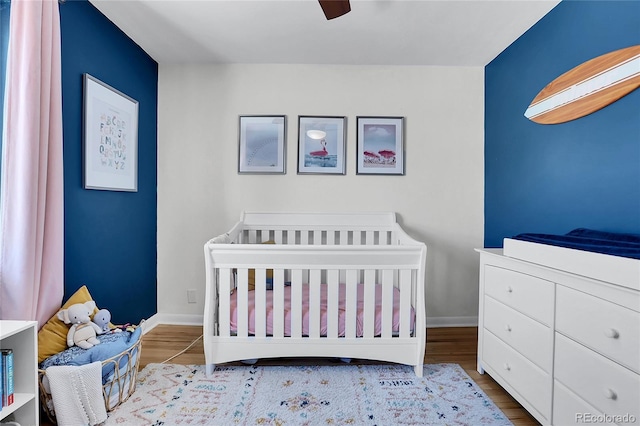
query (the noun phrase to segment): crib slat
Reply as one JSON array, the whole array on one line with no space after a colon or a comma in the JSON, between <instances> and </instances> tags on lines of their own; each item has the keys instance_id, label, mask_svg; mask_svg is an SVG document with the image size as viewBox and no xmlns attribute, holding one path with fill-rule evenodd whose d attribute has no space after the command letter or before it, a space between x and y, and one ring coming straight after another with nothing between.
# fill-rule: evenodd
<instances>
[{"instance_id":1,"label":"crib slat","mask_svg":"<svg viewBox=\"0 0 640 426\"><path fill-rule=\"evenodd\" d=\"M348 231L342 230L339 233L339 237L340 239L339 244L342 245L348 245Z\"/></svg>"},{"instance_id":2,"label":"crib slat","mask_svg":"<svg viewBox=\"0 0 640 426\"><path fill-rule=\"evenodd\" d=\"M331 230L330 230L328 231L327 232L327 237L326 244L329 245L334 245L335 243L335 231Z\"/></svg>"},{"instance_id":3,"label":"crib slat","mask_svg":"<svg viewBox=\"0 0 640 426\"><path fill-rule=\"evenodd\" d=\"M266 269L255 269L255 278L254 305L255 309L254 316L254 325L255 335L259 337L266 337Z\"/></svg>"},{"instance_id":4,"label":"crib slat","mask_svg":"<svg viewBox=\"0 0 640 426\"><path fill-rule=\"evenodd\" d=\"M302 270L296 269L291 271L292 278L291 283L291 337L298 338L302 337Z\"/></svg>"},{"instance_id":5,"label":"crib slat","mask_svg":"<svg viewBox=\"0 0 640 426\"><path fill-rule=\"evenodd\" d=\"M327 337L332 338L337 338L338 334L339 314L338 310L339 290L339 270L330 270L327 274Z\"/></svg>"},{"instance_id":6,"label":"crib slat","mask_svg":"<svg viewBox=\"0 0 640 426\"><path fill-rule=\"evenodd\" d=\"M248 337L248 305L247 301L248 295L248 269L243 268L237 270L237 286L236 290L237 294L237 336L242 337Z\"/></svg>"},{"instance_id":7,"label":"crib slat","mask_svg":"<svg viewBox=\"0 0 640 426\"><path fill-rule=\"evenodd\" d=\"M382 314L382 327L381 334L383 338L390 338L392 334L393 318L393 282L394 270L382 270L382 308L381 306Z\"/></svg>"},{"instance_id":8,"label":"crib slat","mask_svg":"<svg viewBox=\"0 0 640 426\"><path fill-rule=\"evenodd\" d=\"M320 338L320 284L321 270L315 269L309 272L309 336L313 338Z\"/></svg>"},{"instance_id":9,"label":"crib slat","mask_svg":"<svg viewBox=\"0 0 640 426\"><path fill-rule=\"evenodd\" d=\"M256 230L250 229L252 230L248 230L248 241L245 241L245 243L248 243L253 244L257 242L257 230Z\"/></svg>"},{"instance_id":10,"label":"crib slat","mask_svg":"<svg viewBox=\"0 0 640 426\"><path fill-rule=\"evenodd\" d=\"M274 233L274 240L276 244L282 244L283 242L283 235L284 231L282 230L275 230Z\"/></svg>"},{"instance_id":11,"label":"crib slat","mask_svg":"<svg viewBox=\"0 0 640 426\"><path fill-rule=\"evenodd\" d=\"M313 245L321 245L322 243L322 231L320 230L313 230Z\"/></svg>"},{"instance_id":12,"label":"crib slat","mask_svg":"<svg viewBox=\"0 0 640 426\"><path fill-rule=\"evenodd\" d=\"M345 337L350 338L356 338L356 325L357 303L357 279L359 270L346 270L346 286L345 315Z\"/></svg>"},{"instance_id":13,"label":"crib slat","mask_svg":"<svg viewBox=\"0 0 640 426\"><path fill-rule=\"evenodd\" d=\"M300 233L300 245L309 245L309 231L307 230L301 230Z\"/></svg>"},{"instance_id":14,"label":"crib slat","mask_svg":"<svg viewBox=\"0 0 640 426\"><path fill-rule=\"evenodd\" d=\"M219 302L218 306L219 312L219 335L223 337L230 337L230 304L231 282L231 270L228 268L221 268L219 271Z\"/></svg>"},{"instance_id":15,"label":"crib slat","mask_svg":"<svg viewBox=\"0 0 640 426\"><path fill-rule=\"evenodd\" d=\"M410 320L411 298L411 270L400 270L400 338L408 338L410 334Z\"/></svg>"},{"instance_id":16,"label":"crib slat","mask_svg":"<svg viewBox=\"0 0 640 426\"><path fill-rule=\"evenodd\" d=\"M369 269L364 271L364 292L363 299L364 297L363 318L363 336L366 338L373 338L375 325L375 277L376 271Z\"/></svg>"},{"instance_id":17,"label":"crib slat","mask_svg":"<svg viewBox=\"0 0 640 426\"><path fill-rule=\"evenodd\" d=\"M368 230L367 232L366 230L365 240L365 244L368 245L374 245L375 243L375 235L374 231L372 231Z\"/></svg>"},{"instance_id":18,"label":"crib slat","mask_svg":"<svg viewBox=\"0 0 640 426\"><path fill-rule=\"evenodd\" d=\"M261 231L261 238L260 242L264 243L265 242L270 240L270 232L268 229L264 229L262 230Z\"/></svg>"},{"instance_id":19,"label":"crib slat","mask_svg":"<svg viewBox=\"0 0 640 426\"><path fill-rule=\"evenodd\" d=\"M359 230L354 230L356 231L352 231L352 245L362 245L362 232Z\"/></svg>"},{"instance_id":20,"label":"crib slat","mask_svg":"<svg viewBox=\"0 0 640 426\"><path fill-rule=\"evenodd\" d=\"M273 276L273 309L272 313L273 327L273 336L279 338L284 337L284 269L274 269Z\"/></svg>"}]
</instances>

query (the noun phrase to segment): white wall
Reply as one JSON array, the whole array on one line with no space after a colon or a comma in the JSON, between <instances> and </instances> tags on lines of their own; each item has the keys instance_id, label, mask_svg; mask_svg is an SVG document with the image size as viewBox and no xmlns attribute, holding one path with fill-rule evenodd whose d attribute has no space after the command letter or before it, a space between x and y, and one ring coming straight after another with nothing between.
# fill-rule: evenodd
<instances>
[{"instance_id":1,"label":"white wall","mask_svg":"<svg viewBox=\"0 0 640 426\"><path fill-rule=\"evenodd\" d=\"M405 230L411 235L427 244L427 315L431 325L473 323L477 316L478 257L473 249L483 245L484 131L484 68L275 65L163 65L159 68L158 213L158 314L167 317L199 318L203 311L204 277L203 245L208 239L229 229L243 210L340 211L392 210L396 212ZM297 175L297 115L347 116L347 172L346 176L326 175ZM355 175L356 116L405 116L406 176ZM287 173L283 175L238 175L238 115L283 114L287 116ZM196 304L187 304L186 289L195 289L199 297Z\"/></svg>"}]
</instances>

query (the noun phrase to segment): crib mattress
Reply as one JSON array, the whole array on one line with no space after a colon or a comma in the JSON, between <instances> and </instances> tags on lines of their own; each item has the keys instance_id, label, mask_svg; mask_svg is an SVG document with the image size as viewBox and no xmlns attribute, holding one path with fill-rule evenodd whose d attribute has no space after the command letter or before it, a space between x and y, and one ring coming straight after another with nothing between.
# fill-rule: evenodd
<instances>
[{"instance_id":1,"label":"crib mattress","mask_svg":"<svg viewBox=\"0 0 640 426\"><path fill-rule=\"evenodd\" d=\"M340 284L338 310L339 315L338 326L338 336L343 338L345 334L346 300L346 288L345 284ZM364 284L357 284L357 293L356 336L363 337ZM374 335L382 335L382 286L375 284L375 316ZM284 336L291 336L291 311L292 305L291 286L284 286L284 308L285 312L284 327ZM302 288L302 335L309 336L309 286L305 285ZM327 336L327 284L321 284L320 331L321 336ZM399 331L400 321L400 291L393 287L393 305L392 332L396 335ZM273 335L273 290L266 290L266 335ZM251 290L248 294L248 328L249 334L255 334L255 291ZM237 330L237 292L233 292L230 297L230 324L232 333ZM415 321L415 310L411 306L409 331L413 332Z\"/></svg>"}]
</instances>

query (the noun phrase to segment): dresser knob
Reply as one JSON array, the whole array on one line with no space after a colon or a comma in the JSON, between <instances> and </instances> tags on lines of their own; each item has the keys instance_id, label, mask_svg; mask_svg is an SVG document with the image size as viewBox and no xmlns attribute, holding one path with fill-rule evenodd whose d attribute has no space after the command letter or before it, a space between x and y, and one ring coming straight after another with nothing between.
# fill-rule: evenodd
<instances>
[{"instance_id":1,"label":"dresser knob","mask_svg":"<svg viewBox=\"0 0 640 426\"><path fill-rule=\"evenodd\" d=\"M508 323L506 326L505 324L505 328L504 326L505 331L510 332L512 331L512 329L510 325Z\"/></svg>"},{"instance_id":2,"label":"dresser knob","mask_svg":"<svg viewBox=\"0 0 640 426\"><path fill-rule=\"evenodd\" d=\"M511 367L508 363L504 363L503 366L504 369L508 371L512 370L511 369Z\"/></svg>"},{"instance_id":3,"label":"dresser knob","mask_svg":"<svg viewBox=\"0 0 640 426\"><path fill-rule=\"evenodd\" d=\"M607 399L616 400L617 398L617 393L613 390L609 388L608 388L606 389L605 390L605 396Z\"/></svg>"},{"instance_id":4,"label":"dresser knob","mask_svg":"<svg viewBox=\"0 0 640 426\"><path fill-rule=\"evenodd\" d=\"M612 328L605 330L605 333L606 337L614 339L618 339L620 335L620 333L616 330Z\"/></svg>"}]
</instances>

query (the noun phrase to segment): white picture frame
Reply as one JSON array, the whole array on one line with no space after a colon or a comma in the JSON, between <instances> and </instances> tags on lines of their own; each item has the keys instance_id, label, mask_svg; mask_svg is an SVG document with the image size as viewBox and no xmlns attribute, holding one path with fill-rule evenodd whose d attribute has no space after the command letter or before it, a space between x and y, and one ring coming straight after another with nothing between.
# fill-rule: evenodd
<instances>
[{"instance_id":1,"label":"white picture frame","mask_svg":"<svg viewBox=\"0 0 640 426\"><path fill-rule=\"evenodd\" d=\"M346 175L346 170L346 117L332 116L298 116L298 174L329 174Z\"/></svg>"},{"instance_id":2,"label":"white picture frame","mask_svg":"<svg viewBox=\"0 0 640 426\"><path fill-rule=\"evenodd\" d=\"M286 174L286 115L240 115L239 120L239 137L238 174Z\"/></svg>"},{"instance_id":3,"label":"white picture frame","mask_svg":"<svg viewBox=\"0 0 640 426\"><path fill-rule=\"evenodd\" d=\"M356 174L363 175L405 175L404 124L404 117L357 117L357 157Z\"/></svg>"},{"instance_id":4,"label":"white picture frame","mask_svg":"<svg viewBox=\"0 0 640 426\"><path fill-rule=\"evenodd\" d=\"M138 101L132 98L90 75L85 73L83 77L83 183L84 189L137 192L138 154Z\"/></svg>"}]
</instances>

